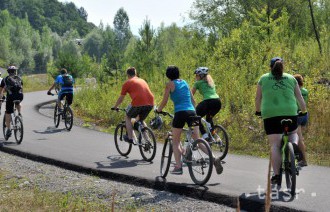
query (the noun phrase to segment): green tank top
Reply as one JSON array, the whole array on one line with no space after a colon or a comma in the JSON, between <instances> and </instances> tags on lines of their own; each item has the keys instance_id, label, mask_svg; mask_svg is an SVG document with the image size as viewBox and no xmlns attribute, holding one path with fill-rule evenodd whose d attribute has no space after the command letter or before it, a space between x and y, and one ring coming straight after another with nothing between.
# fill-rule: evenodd
<instances>
[{"instance_id":1,"label":"green tank top","mask_svg":"<svg viewBox=\"0 0 330 212\"><path fill-rule=\"evenodd\" d=\"M258 83L261 87L262 91L261 110L262 118L264 119L279 116L293 116L297 115L297 107L296 98L294 92L297 83L296 79L292 75L284 73L280 80L276 80L274 76L270 72L261 76Z\"/></svg>"},{"instance_id":2,"label":"green tank top","mask_svg":"<svg viewBox=\"0 0 330 212\"><path fill-rule=\"evenodd\" d=\"M203 96L203 100L211 99L215 99L219 98L218 94L216 93L215 86L212 87L208 85L207 81L203 80L199 80L194 83L194 88L199 91L202 96Z\"/></svg>"}]
</instances>

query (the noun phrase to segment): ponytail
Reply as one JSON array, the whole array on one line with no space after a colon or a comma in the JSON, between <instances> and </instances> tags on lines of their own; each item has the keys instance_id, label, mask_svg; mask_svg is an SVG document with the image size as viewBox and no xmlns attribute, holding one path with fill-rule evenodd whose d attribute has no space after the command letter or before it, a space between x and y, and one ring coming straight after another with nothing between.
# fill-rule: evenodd
<instances>
[{"instance_id":1,"label":"ponytail","mask_svg":"<svg viewBox=\"0 0 330 212\"><path fill-rule=\"evenodd\" d=\"M272 67L271 70L272 75L274 76L276 80L280 80L283 74L283 71L284 67L282 61L278 60L277 60Z\"/></svg>"}]
</instances>

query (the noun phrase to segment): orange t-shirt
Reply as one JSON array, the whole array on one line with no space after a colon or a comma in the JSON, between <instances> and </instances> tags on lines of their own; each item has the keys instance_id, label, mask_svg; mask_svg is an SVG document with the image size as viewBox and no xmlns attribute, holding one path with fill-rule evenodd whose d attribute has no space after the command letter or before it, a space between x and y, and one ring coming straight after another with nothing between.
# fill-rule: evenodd
<instances>
[{"instance_id":1,"label":"orange t-shirt","mask_svg":"<svg viewBox=\"0 0 330 212\"><path fill-rule=\"evenodd\" d=\"M144 106L149 105L153 106L154 104L154 96L150 90L148 85L143 79L136 77L132 77L134 78L129 79L123 84L122 88L121 95L126 95L128 92L132 100L131 105L134 106Z\"/></svg>"}]
</instances>

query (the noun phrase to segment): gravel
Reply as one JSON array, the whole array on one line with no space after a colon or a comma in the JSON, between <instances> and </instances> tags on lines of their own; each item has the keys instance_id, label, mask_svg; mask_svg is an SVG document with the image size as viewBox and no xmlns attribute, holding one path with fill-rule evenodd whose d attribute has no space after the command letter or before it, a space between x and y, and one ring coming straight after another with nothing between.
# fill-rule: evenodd
<instances>
[{"instance_id":1,"label":"gravel","mask_svg":"<svg viewBox=\"0 0 330 212\"><path fill-rule=\"evenodd\" d=\"M111 208L112 199L115 194L115 208L122 210L142 209L144 211L220 211L235 211L237 210L223 205L210 202L198 200L184 196L164 191L160 191L134 185L105 179L68 170L54 166L38 162L33 161L5 153L0 150L0 171L3 172L8 180L13 178L24 179L19 187L34 186L42 190L53 192L70 193L74 195L78 195L83 197L87 200L96 200L108 205ZM49 112L50 107L44 106L47 112Z\"/></svg>"}]
</instances>

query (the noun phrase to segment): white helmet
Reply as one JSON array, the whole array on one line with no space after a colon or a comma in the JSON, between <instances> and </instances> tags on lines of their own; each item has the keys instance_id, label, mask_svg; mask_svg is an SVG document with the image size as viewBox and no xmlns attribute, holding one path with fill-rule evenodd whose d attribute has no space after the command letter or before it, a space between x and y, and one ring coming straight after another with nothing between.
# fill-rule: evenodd
<instances>
[{"instance_id":1,"label":"white helmet","mask_svg":"<svg viewBox=\"0 0 330 212\"><path fill-rule=\"evenodd\" d=\"M201 75L207 75L208 73L208 68L206 67L199 67L195 70L194 74Z\"/></svg>"}]
</instances>

